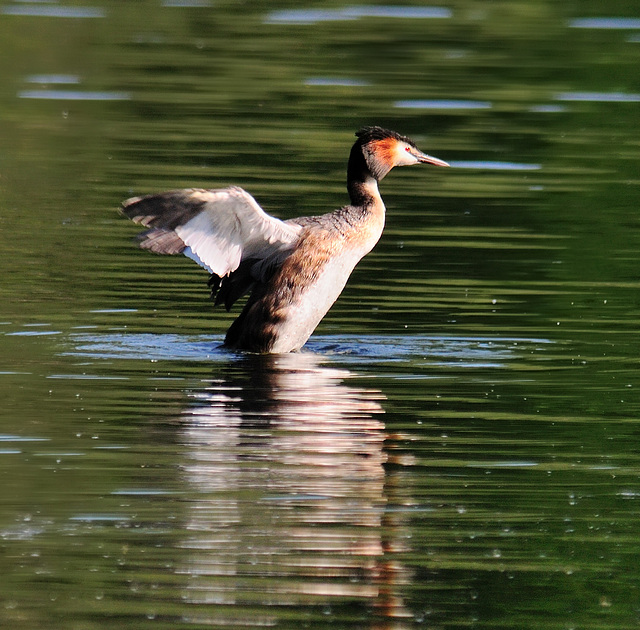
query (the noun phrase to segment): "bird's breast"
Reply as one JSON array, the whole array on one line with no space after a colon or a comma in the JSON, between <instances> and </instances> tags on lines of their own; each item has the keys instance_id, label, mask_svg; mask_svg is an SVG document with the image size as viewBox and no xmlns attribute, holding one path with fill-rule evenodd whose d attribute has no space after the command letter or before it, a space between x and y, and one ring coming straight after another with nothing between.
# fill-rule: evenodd
<instances>
[{"instance_id":1,"label":"bird's breast","mask_svg":"<svg viewBox=\"0 0 640 630\"><path fill-rule=\"evenodd\" d=\"M302 347L343 290L355 266L378 242L384 226L384 212L374 215L355 217L337 222L337 216L325 215L320 225L316 224L303 231L295 248L266 284L259 289L260 294L245 321L246 325L262 339L269 339L269 352L284 353L296 350Z\"/></svg>"},{"instance_id":2,"label":"bird's breast","mask_svg":"<svg viewBox=\"0 0 640 630\"><path fill-rule=\"evenodd\" d=\"M286 292L288 298L274 304L276 338L272 352L287 352L299 349L304 344L341 293L351 273L363 254L353 251L345 252L325 260L320 264L309 265L314 268L311 273L291 276L284 271L278 278L282 285L294 289Z\"/></svg>"}]
</instances>

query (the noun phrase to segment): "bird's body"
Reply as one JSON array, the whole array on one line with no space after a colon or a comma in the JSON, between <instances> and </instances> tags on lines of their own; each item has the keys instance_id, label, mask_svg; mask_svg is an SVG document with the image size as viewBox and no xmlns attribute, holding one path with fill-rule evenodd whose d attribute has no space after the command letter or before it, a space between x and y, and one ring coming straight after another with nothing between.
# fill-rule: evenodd
<instances>
[{"instance_id":1,"label":"bird's body","mask_svg":"<svg viewBox=\"0 0 640 630\"><path fill-rule=\"evenodd\" d=\"M244 309L228 330L225 340L226 347L261 353L284 353L300 349L340 294L355 266L378 242L384 228L385 207L378 190L378 183L392 167L421 162L447 166L445 162L421 153L409 139L378 127L369 127L359 131L349 159L347 183L351 204L328 214L282 221L266 214L247 192L235 187L219 190L182 190L129 199L123 203L123 214L150 229L140 235L140 246L160 254L182 253L194 259L212 274L209 282L216 304L224 303L227 309L244 294L251 292Z\"/></svg>"}]
</instances>

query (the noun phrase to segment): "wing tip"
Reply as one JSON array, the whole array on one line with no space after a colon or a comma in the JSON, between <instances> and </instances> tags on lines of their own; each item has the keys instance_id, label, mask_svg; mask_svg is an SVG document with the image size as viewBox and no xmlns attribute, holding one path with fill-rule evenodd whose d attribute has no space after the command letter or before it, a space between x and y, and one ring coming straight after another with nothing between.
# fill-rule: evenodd
<instances>
[{"instance_id":1,"label":"wing tip","mask_svg":"<svg viewBox=\"0 0 640 630\"><path fill-rule=\"evenodd\" d=\"M120 214L130 219L136 223L140 223L140 219L142 218L143 214L136 214L137 211L133 208L145 197L139 196L134 197L122 201L118 210Z\"/></svg>"},{"instance_id":2,"label":"wing tip","mask_svg":"<svg viewBox=\"0 0 640 630\"><path fill-rule=\"evenodd\" d=\"M161 228L154 228L138 235L136 239L140 248L157 254L172 255L184 253L186 245L173 230L165 230Z\"/></svg>"},{"instance_id":3,"label":"wing tip","mask_svg":"<svg viewBox=\"0 0 640 630\"><path fill-rule=\"evenodd\" d=\"M135 196L127 199L121 202L121 206L123 207L127 207L136 203L140 201L143 197L141 196Z\"/></svg>"}]
</instances>

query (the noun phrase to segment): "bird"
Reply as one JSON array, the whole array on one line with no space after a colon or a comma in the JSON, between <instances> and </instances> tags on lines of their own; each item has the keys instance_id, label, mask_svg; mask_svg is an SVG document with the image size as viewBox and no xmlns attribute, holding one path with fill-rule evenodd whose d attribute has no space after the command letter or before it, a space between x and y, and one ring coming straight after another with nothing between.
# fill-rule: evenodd
<instances>
[{"instance_id":1,"label":"bird","mask_svg":"<svg viewBox=\"0 0 640 630\"><path fill-rule=\"evenodd\" d=\"M223 346L233 350L259 354L282 354L300 350L341 293L357 263L372 250L382 235L385 222L385 207L377 185L392 168L421 163L444 167L449 166L447 162L423 153L412 140L396 132L377 126L368 126L356 132L347 167L347 189L351 203L326 214L281 220L266 213L249 193L236 186L218 189L183 189L130 198L122 203L121 212L134 222L148 229L137 236L140 248L159 254L185 254L210 272L209 285L215 306L223 304L228 312L237 300L249 293L246 303L227 331Z\"/></svg>"}]
</instances>

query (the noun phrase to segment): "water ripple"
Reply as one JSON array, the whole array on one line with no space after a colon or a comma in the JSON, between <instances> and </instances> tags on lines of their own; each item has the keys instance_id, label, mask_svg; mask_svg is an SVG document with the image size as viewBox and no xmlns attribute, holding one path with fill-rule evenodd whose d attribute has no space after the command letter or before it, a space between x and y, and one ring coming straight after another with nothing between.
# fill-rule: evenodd
<instances>
[{"instance_id":1,"label":"water ripple","mask_svg":"<svg viewBox=\"0 0 640 630\"><path fill-rule=\"evenodd\" d=\"M25 90L18 93L18 98L29 99L62 100L87 101L101 101L128 100L132 97L128 93L124 92L94 91L66 90Z\"/></svg>"},{"instance_id":2,"label":"water ripple","mask_svg":"<svg viewBox=\"0 0 640 630\"><path fill-rule=\"evenodd\" d=\"M443 19L452 17L452 13L449 9L440 7L387 6L368 6L364 5L332 10L314 9L297 9L274 11L267 16L265 22L281 24L314 24L320 22L353 20L365 17L419 19Z\"/></svg>"},{"instance_id":3,"label":"water ripple","mask_svg":"<svg viewBox=\"0 0 640 630\"><path fill-rule=\"evenodd\" d=\"M337 357L342 356L352 359L403 361L416 356L462 361L476 365L483 364L500 365L506 360L522 352L522 348L552 343L544 339L476 337L406 336L398 336L314 335L302 351ZM223 337L211 335L140 334L110 334L102 335L74 334L71 339L75 349L62 354L69 356L155 360L213 360L228 357L230 352L220 347Z\"/></svg>"},{"instance_id":4,"label":"water ripple","mask_svg":"<svg viewBox=\"0 0 640 630\"><path fill-rule=\"evenodd\" d=\"M578 18L569 21L569 27L574 28L603 29L640 29L640 19L635 18L613 17L598 17L594 18Z\"/></svg>"},{"instance_id":5,"label":"water ripple","mask_svg":"<svg viewBox=\"0 0 640 630\"><path fill-rule=\"evenodd\" d=\"M316 77L307 79L304 82L305 85L314 86L327 86L350 87L364 87L370 85L368 82L355 79L343 78Z\"/></svg>"},{"instance_id":6,"label":"water ripple","mask_svg":"<svg viewBox=\"0 0 640 630\"><path fill-rule=\"evenodd\" d=\"M4 7L0 8L0 13L7 15L45 17L74 18L104 18L107 14L103 9L92 7L75 7L67 6L45 5L31 6L33 5L9 5Z\"/></svg>"},{"instance_id":7,"label":"water ripple","mask_svg":"<svg viewBox=\"0 0 640 630\"><path fill-rule=\"evenodd\" d=\"M511 170L526 171L539 170L543 167L539 164L532 164L497 161L450 161L450 166L458 168L492 170Z\"/></svg>"},{"instance_id":8,"label":"water ripple","mask_svg":"<svg viewBox=\"0 0 640 630\"><path fill-rule=\"evenodd\" d=\"M566 101L608 102L640 102L640 94L617 92L565 92L555 95L555 100Z\"/></svg>"},{"instance_id":9,"label":"water ripple","mask_svg":"<svg viewBox=\"0 0 640 630\"><path fill-rule=\"evenodd\" d=\"M31 75L26 77L25 80L28 83L48 84L69 85L80 84L80 77L76 75L66 74L40 74L38 75Z\"/></svg>"},{"instance_id":10,"label":"water ripple","mask_svg":"<svg viewBox=\"0 0 640 630\"><path fill-rule=\"evenodd\" d=\"M435 99L414 99L412 100L402 100L394 102L394 106L398 108L425 109L465 110L472 109L491 109L492 103L485 101L463 100Z\"/></svg>"}]
</instances>

